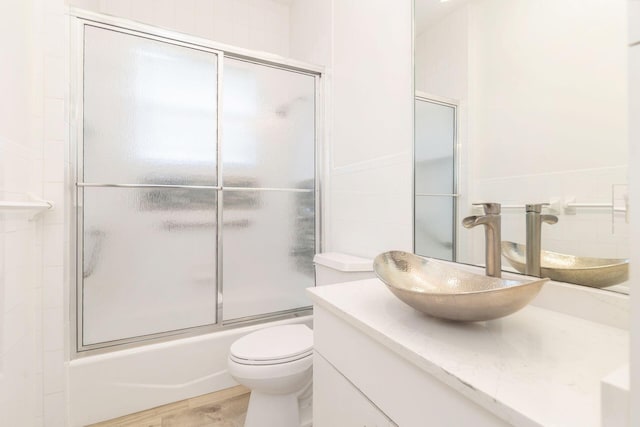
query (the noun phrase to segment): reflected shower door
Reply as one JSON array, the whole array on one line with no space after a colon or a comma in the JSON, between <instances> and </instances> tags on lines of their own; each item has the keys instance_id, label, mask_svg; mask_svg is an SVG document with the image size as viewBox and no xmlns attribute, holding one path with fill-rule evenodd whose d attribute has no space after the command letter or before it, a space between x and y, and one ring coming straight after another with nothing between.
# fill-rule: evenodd
<instances>
[{"instance_id":1,"label":"reflected shower door","mask_svg":"<svg viewBox=\"0 0 640 427\"><path fill-rule=\"evenodd\" d=\"M222 168L223 174L223 273L224 295L223 320L232 320L291 310L311 305L303 289L314 285L313 257L315 250L315 77L307 74L226 57L224 65L224 96Z\"/></svg>"},{"instance_id":2,"label":"reflected shower door","mask_svg":"<svg viewBox=\"0 0 640 427\"><path fill-rule=\"evenodd\" d=\"M79 255L81 346L89 346L216 323L217 289L217 113L218 58L215 53L120 31L85 24L83 75L83 140L80 148L78 205L82 206L78 234L81 238Z\"/></svg>"},{"instance_id":3,"label":"reflected shower door","mask_svg":"<svg viewBox=\"0 0 640 427\"><path fill-rule=\"evenodd\" d=\"M456 213L455 153L456 137L456 106L437 102L420 97L415 98L414 187L414 239L415 253L419 255L448 260L455 261L455 225L454 220Z\"/></svg>"}]
</instances>

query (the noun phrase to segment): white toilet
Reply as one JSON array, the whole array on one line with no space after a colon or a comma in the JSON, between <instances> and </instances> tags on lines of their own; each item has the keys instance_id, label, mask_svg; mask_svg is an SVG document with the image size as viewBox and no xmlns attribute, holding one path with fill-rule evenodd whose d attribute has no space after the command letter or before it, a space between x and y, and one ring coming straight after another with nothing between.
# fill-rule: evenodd
<instances>
[{"instance_id":1,"label":"white toilet","mask_svg":"<svg viewBox=\"0 0 640 427\"><path fill-rule=\"evenodd\" d=\"M228 369L231 376L239 383L251 389L251 393L245 427L306 427L311 426L313 331L304 324L290 324L278 326L268 327L249 334L232 343L228 359ZM374 277L371 260L339 253L316 254L314 261L316 268L316 286L364 279Z\"/></svg>"}]
</instances>

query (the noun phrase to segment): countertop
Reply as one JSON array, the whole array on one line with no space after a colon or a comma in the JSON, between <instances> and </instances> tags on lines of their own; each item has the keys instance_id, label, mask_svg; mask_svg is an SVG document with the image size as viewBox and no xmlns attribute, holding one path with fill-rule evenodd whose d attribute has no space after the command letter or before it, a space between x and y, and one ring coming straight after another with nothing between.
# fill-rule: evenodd
<instances>
[{"instance_id":1,"label":"countertop","mask_svg":"<svg viewBox=\"0 0 640 427\"><path fill-rule=\"evenodd\" d=\"M314 303L328 310L407 360L510 423L521 426L600 426L600 381L605 376L628 362L628 331L604 325L531 305L507 317L487 322L461 323L442 321L420 313L399 300L377 278L308 289Z\"/></svg>"}]
</instances>

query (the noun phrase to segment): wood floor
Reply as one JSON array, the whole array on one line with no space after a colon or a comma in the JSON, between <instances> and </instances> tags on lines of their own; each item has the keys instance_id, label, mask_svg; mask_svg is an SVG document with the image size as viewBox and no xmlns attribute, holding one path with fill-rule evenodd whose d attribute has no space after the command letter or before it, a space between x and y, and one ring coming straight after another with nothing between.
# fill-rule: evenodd
<instances>
[{"instance_id":1,"label":"wood floor","mask_svg":"<svg viewBox=\"0 0 640 427\"><path fill-rule=\"evenodd\" d=\"M91 427L243 427L249 400L249 390L241 385L231 388L185 400L165 405L115 419L91 425Z\"/></svg>"}]
</instances>

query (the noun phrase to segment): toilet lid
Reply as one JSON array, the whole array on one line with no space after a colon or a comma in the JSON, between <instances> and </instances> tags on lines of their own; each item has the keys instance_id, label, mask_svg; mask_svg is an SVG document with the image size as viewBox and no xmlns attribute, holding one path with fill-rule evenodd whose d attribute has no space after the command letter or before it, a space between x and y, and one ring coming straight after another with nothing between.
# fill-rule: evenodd
<instances>
[{"instance_id":1,"label":"toilet lid","mask_svg":"<svg viewBox=\"0 0 640 427\"><path fill-rule=\"evenodd\" d=\"M275 363L294 360L312 353L313 347L313 332L305 325L297 324L295 325L285 325L265 328L249 334L239 339L231 345L230 352L233 359L239 359L248 363L253 362L257 364L268 362Z\"/></svg>"}]
</instances>

